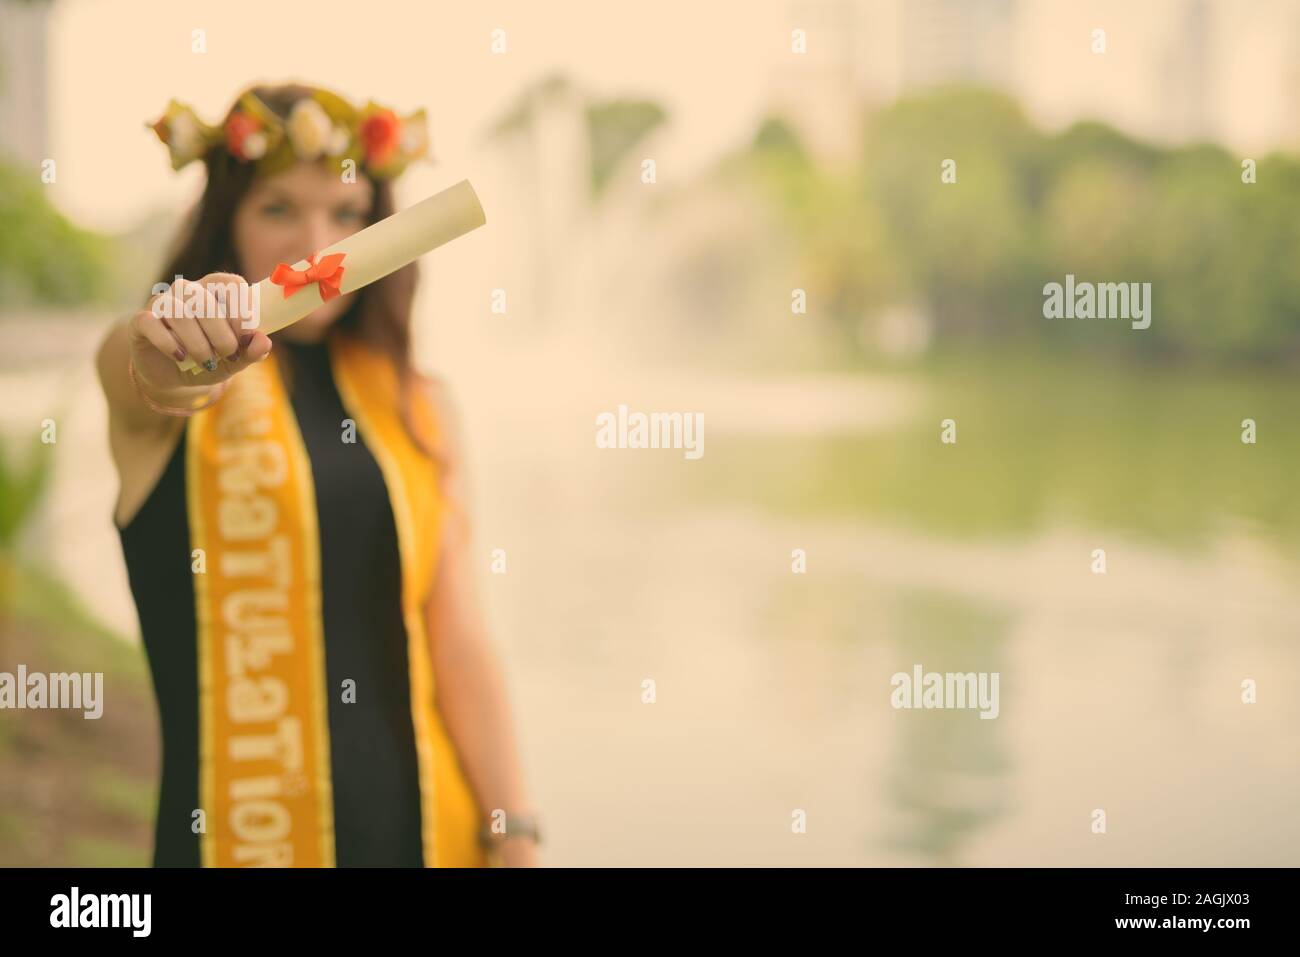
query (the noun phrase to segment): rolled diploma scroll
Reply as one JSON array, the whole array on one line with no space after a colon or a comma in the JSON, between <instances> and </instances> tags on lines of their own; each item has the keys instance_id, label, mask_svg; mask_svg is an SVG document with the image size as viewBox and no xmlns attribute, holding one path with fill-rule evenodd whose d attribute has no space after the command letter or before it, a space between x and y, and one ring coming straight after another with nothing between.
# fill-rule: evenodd
<instances>
[{"instance_id":1,"label":"rolled diploma scroll","mask_svg":"<svg viewBox=\"0 0 1300 957\"><path fill-rule=\"evenodd\" d=\"M318 258L337 253L345 253L339 286L340 294L352 292L388 275L422 255L485 224L485 216L477 196L468 180L462 181L380 221L319 252ZM303 318L323 303L318 284L309 283L287 298L283 287L272 283L268 277L258 283L253 299L256 328L269 335ZM177 362L180 368L198 374L204 370L192 357ZM296 271L308 268L310 264L305 258L292 265Z\"/></svg>"}]
</instances>

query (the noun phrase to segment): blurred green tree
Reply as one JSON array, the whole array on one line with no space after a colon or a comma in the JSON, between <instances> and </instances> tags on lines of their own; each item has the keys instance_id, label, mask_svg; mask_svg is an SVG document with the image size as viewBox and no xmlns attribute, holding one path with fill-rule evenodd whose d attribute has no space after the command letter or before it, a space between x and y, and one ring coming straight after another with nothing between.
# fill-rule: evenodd
<instances>
[{"instance_id":1,"label":"blurred green tree","mask_svg":"<svg viewBox=\"0 0 1300 957\"><path fill-rule=\"evenodd\" d=\"M105 238L75 226L47 201L39 177L33 172L0 161L0 308L36 305L68 306L103 301L111 295L111 245Z\"/></svg>"}]
</instances>

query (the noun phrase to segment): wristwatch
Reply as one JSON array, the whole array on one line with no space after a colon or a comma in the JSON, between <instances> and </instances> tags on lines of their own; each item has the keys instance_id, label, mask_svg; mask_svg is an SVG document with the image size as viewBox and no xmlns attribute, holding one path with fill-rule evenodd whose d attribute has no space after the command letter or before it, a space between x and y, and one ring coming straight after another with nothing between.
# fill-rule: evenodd
<instances>
[{"instance_id":1,"label":"wristwatch","mask_svg":"<svg viewBox=\"0 0 1300 957\"><path fill-rule=\"evenodd\" d=\"M538 846L542 843L538 820L536 814L510 814L505 814L504 830L498 832L493 830L493 826L490 822L483 825L479 833L479 844L485 849L493 848L497 844L508 839L522 836L531 838Z\"/></svg>"}]
</instances>

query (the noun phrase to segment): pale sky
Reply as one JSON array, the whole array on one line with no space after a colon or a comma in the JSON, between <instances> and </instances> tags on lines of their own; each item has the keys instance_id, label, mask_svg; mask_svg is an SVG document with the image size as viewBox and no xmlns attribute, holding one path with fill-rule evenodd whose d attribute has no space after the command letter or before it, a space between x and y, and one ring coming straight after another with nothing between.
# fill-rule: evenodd
<instances>
[{"instance_id":1,"label":"pale sky","mask_svg":"<svg viewBox=\"0 0 1300 957\"><path fill-rule=\"evenodd\" d=\"M255 79L300 79L334 88L355 101L371 96L401 111L427 108L434 147L444 170L467 164L475 137L529 83L557 68L604 96L649 96L670 109L675 131L660 160L691 167L752 134L766 84L766 64L786 39L781 2L613 4L582 2L443 4L372 0L362 3L316 0L310 3L227 0L217 4L166 0L63 0L55 5L51 28L52 152L60 160L56 202L88 226L124 227L154 203L184 200L202 185L199 164L178 176L171 173L163 147L142 124L159 116L169 97L191 102L206 119L216 119L242 87ZM506 29L507 53L489 52L493 28ZM191 53L191 30L206 29L207 53Z\"/></svg>"},{"instance_id":2,"label":"pale sky","mask_svg":"<svg viewBox=\"0 0 1300 957\"><path fill-rule=\"evenodd\" d=\"M557 69L603 98L623 95L655 99L669 110L671 125L656 145L659 168L684 177L752 135L778 70L815 70L833 61L837 38L818 26L838 1L856 12L854 72L865 87L892 92L899 76L901 0L662 0L647 4L561 0L462 4L380 0L314 0L310 3L233 0L56 0L50 27L51 148L60 172L51 197L73 217L92 227L119 230L158 204L183 204L201 188L198 164L178 176L169 171L163 148L142 124L159 116L169 97L191 102L209 120L218 118L239 90L253 80L298 79L333 87L356 101L371 96L400 110L427 108L442 181L453 181L478 166L473 141L524 86ZM1053 128L1087 115L1099 116L1137 135L1154 134L1179 93L1167 71L1180 52L1179 0L1019 0L1013 70L1017 92L1036 121ZM1211 0L1206 87L1214 134L1244 152L1300 144L1300 0ZM792 61L789 30L797 25L809 29L808 56ZM1094 27L1107 29L1108 52L1098 57L1088 49ZM507 53L489 52L493 29L506 30ZM191 52L191 33L205 29L207 53ZM407 178L419 196L431 181L417 173Z\"/></svg>"}]
</instances>

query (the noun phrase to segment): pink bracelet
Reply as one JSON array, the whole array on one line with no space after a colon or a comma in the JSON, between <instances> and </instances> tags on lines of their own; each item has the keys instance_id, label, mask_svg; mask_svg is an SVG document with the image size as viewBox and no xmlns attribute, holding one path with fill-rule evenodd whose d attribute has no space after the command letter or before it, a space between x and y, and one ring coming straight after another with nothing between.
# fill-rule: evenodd
<instances>
[{"instance_id":1,"label":"pink bracelet","mask_svg":"<svg viewBox=\"0 0 1300 957\"><path fill-rule=\"evenodd\" d=\"M128 376L136 391L152 410L161 414L179 417L188 417L215 404L224 394L229 385L229 379L219 384L214 393L201 405L195 406L188 409L164 406L158 403L147 394L141 386L136 375L132 356L128 361Z\"/></svg>"}]
</instances>

